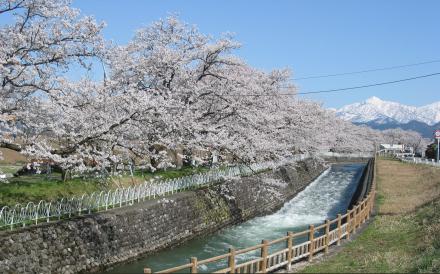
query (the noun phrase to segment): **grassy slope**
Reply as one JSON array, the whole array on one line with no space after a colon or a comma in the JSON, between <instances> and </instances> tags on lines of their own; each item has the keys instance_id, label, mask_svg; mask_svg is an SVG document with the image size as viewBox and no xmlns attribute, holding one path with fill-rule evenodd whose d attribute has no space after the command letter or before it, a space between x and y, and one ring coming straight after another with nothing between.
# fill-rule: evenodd
<instances>
[{"instance_id":1,"label":"grassy slope","mask_svg":"<svg viewBox=\"0 0 440 274\"><path fill-rule=\"evenodd\" d=\"M95 179L73 179L62 183L60 174L55 173L48 177L45 175L33 175L16 177L8 179L9 183L0 183L0 207L4 205L14 205L18 203L37 202L41 200L50 200L93 192L94 191L100 191L139 184L147 180L154 178L170 179L207 171L208 168L201 167L195 168L189 167L185 167L179 170L170 169L165 171L158 171L154 173L146 172L136 172L133 177L127 176L120 177L116 176L111 178L105 184ZM0 165L0 169L6 173L13 173L21 166L5 165Z\"/></svg>"},{"instance_id":2,"label":"grassy slope","mask_svg":"<svg viewBox=\"0 0 440 274\"><path fill-rule=\"evenodd\" d=\"M348 272L352 273L367 272L440 272L440 169L421 165L416 166L391 160L378 160L378 214L373 221L357 239L347 244L341 252L322 262L307 267L303 272Z\"/></svg>"}]
</instances>

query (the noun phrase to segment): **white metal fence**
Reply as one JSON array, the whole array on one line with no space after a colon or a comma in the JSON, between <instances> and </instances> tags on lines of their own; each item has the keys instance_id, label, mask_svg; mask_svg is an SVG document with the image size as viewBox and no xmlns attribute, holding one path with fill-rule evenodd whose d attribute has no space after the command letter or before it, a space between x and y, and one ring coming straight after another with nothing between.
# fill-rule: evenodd
<instances>
[{"instance_id":1,"label":"white metal fence","mask_svg":"<svg viewBox=\"0 0 440 274\"><path fill-rule=\"evenodd\" d=\"M440 167L440 163L435 161L434 159L429 159L414 157L410 157L412 158L399 158L401 161L410 163L419 164L431 165L436 167Z\"/></svg>"},{"instance_id":2,"label":"white metal fence","mask_svg":"<svg viewBox=\"0 0 440 274\"><path fill-rule=\"evenodd\" d=\"M9 227L11 228L46 222L53 220L86 214L90 214L92 212L101 211L133 204L150 199L153 199L203 185L211 184L225 178L250 175L250 174L268 169L273 168L282 163L265 162L248 165L242 165L220 169L219 168L213 169L207 172L173 179L168 179L157 182L146 182L140 185L131 187L119 188L107 191L95 192L69 198L64 198L54 201L41 201L37 203L30 202L25 205L19 204L11 207L7 206L2 207L0 211L0 228ZM291 160L295 161L302 160L310 156L307 155L298 155Z\"/></svg>"},{"instance_id":3,"label":"white metal fence","mask_svg":"<svg viewBox=\"0 0 440 274\"><path fill-rule=\"evenodd\" d=\"M329 152L318 152L317 155L325 157L337 157L356 158L369 158L374 157L374 152L361 152L347 153Z\"/></svg>"},{"instance_id":4,"label":"white metal fence","mask_svg":"<svg viewBox=\"0 0 440 274\"><path fill-rule=\"evenodd\" d=\"M134 204L143 201L160 197L184 190L196 188L200 186L214 183L222 179L238 176L246 176L256 172L265 170L289 163L303 160L311 156L308 154L298 154L282 162L272 162L256 163L249 165L241 165L222 169L216 168L204 173L197 174L173 179L168 179L157 182L146 182L137 186L118 188L113 190L90 193L54 201L41 201L37 203L30 202L25 205L19 204L12 206L5 206L0 209L0 228L10 227L11 228L47 222L53 220L97 212ZM327 152L320 152L316 155L327 157L371 157L371 154L358 153L350 154L346 154Z\"/></svg>"}]
</instances>

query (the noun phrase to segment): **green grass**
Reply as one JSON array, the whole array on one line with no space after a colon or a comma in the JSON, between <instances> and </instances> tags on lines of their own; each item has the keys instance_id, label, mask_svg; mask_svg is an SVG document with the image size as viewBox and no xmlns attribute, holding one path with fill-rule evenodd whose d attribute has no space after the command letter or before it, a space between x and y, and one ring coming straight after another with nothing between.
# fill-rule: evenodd
<instances>
[{"instance_id":1,"label":"green grass","mask_svg":"<svg viewBox=\"0 0 440 274\"><path fill-rule=\"evenodd\" d=\"M153 178L170 179L208 171L210 168L202 167L184 167L180 170L175 169L161 170L153 173L149 172L136 171L133 177L127 175L110 177L105 183L93 178L76 178L63 182L59 173L54 173L49 176L43 174L39 175L30 175L8 178L8 183L0 183L0 207L6 205L12 206L18 203L37 202L41 200L55 200L64 197L70 197L76 195L81 195L85 193L90 193L96 191L104 191L121 187L137 185L145 181ZM20 167L12 166L1 166L1 170L5 173L13 173Z\"/></svg>"},{"instance_id":2,"label":"green grass","mask_svg":"<svg viewBox=\"0 0 440 274\"><path fill-rule=\"evenodd\" d=\"M133 174L136 176L141 177L145 179L150 179L155 177L159 177L163 179L171 179L190 175L198 173L202 173L207 171L210 169L206 167L195 167L185 166L180 169L176 169L160 170L153 173L149 172L143 172L139 170L138 170Z\"/></svg>"},{"instance_id":3,"label":"green grass","mask_svg":"<svg viewBox=\"0 0 440 274\"><path fill-rule=\"evenodd\" d=\"M30 176L21 176L8 179L9 183L4 183L0 184L0 205L14 205L18 203L37 202L41 200L55 200L62 197L67 197L84 193L89 193L100 189L98 182L93 181L81 180L77 179L64 182L57 178L48 178L43 175L32 175Z\"/></svg>"},{"instance_id":4,"label":"green grass","mask_svg":"<svg viewBox=\"0 0 440 274\"><path fill-rule=\"evenodd\" d=\"M367 273L365 272L383 273L387 272L436 273L440 272L440 199L421 208L415 213L400 215L389 215L377 216L373 222L368 226L356 240L347 244L341 252L321 263L309 266L302 272L309 273Z\"/></svg>"},{"instance_id":5,"label":"green grass","mask_svg":"<svg viewBox=\"0 0 440 274\"><path fill-rule=\"evenodd\" d=\"M0 172L7 174L12 174L19 170L22 166L18 165L0 165Z\"/></svg>"}]
</instances>

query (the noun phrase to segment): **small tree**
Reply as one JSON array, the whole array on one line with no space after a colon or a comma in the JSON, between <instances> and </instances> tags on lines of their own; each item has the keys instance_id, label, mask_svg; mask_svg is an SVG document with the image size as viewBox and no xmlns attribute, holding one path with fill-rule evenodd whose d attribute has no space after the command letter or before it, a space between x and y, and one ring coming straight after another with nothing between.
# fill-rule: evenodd
<instances>
[{"instance_id":1,"label":"small tree","mask_svg":"<svg viewBox=\"0 0 440 274\"><path fill-rule=\"evenodd\" d=\"M428 146L425 152L426 158L431 159L436 159L437 155L437 143L435 142L429 145Z\"/></svg>"}]
</instances>

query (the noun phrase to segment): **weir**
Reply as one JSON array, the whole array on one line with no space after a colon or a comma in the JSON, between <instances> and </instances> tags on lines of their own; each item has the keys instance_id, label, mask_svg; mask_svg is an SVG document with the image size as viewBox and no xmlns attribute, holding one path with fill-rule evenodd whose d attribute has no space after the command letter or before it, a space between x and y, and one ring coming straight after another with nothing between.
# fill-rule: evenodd
<instances>
[{"instance_id":1,"label":"weir","mask_svg":"<svg viewBox=\"0 0 440 274\"><path fill-rule=\"evenodd\" d=\"M231 246L237 249L243 248L259 244L262 239L274 239L285 236L287 231L303 231L311 224L321 224L324 220L335 218L338 213L343 213L348 209L357 190L365 167L365 163L348 163L333 165L290 201L286 202L282 208L273 214L255 218L238 225L226 228L211 235L194 239L174 248L161 251L139 260L125 264L119 265L104 273L142 273L144 266L156 271L187 263L189 262L189 257L196 257L200 260L226 253ZM199 265L199 271L206 272L221 268L227 267L227 259L208 265ZM251 252L237 256L237 263L261 256L258 252ZM303 241L308 240L305 236Z\"/></svg>"}]
</instances>

